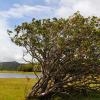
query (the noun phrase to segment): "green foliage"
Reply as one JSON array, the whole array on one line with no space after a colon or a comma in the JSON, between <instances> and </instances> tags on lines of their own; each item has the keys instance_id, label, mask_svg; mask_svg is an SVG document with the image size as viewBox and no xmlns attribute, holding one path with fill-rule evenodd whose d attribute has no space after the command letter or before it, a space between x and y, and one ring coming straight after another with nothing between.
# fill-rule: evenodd
<instances>
[{"instance_id":1,"label":"green foliage","mask_svg":"<svg viewBox=\"0 0 100 100\"><path fill-rule=\"evenodd\" d=\"M95 84L100 81L100 70L100 18L93 16L85 18L84 16L80 15L79 11L72 16L67 19L60 18L60 19L55 18L51 19L46 19L38 20L34 19L29 23L25 22L15 28L16 33L11 39L14 43L25 48L27 53L31 55L32 59L29 61L33 63L35 59L40 65L42 70L43 77L42 78L33 89L32 93L28 96L40 95L43 93L47 93L50 91L55 92L53 91L58 91L63 92L61 91L67 92L71 94L71 91L75 91L74 92L78 90L80 92L84 91L91 90L90 84L93 83ZM95 88L95 89L99 90L96 88ZM52 84L47 84L50 83ZM42 87L37 87L40 86Z\"/></svg>"},{"instance_id":2,"label":"green foliage","mask_svg":"<svg viewBox=\"0 0 100 100\"><path fill-rule=\"evenodd\" d=\"M21 64L19 67L18 71L31 72L35 71L36 72L40 72L41 70L41 68L38 63L33 63L35 64Z\"/></svg>"},{"instance_id":3,"label":"green foliage","mask_svg":"<svg viewBox=\"0 0 100 100\"><path fill-rule=\"evenodd\" d=\"M0 65L0 70L1 70L4 71L2 70L13 71L17 71L19 67L20 64L17 62L1 62Z\"/></svg>"},{"instance_id":4,"label":"green foliage","mask_svg":"<svg viewBox=\"0 0 100 100\"><path fill-rule=\"evenodd\" d=\"M18 71L19 67L17 66L18 67L12 66L14 67L10 66L0 66L0 70L2 71L6 70L7 71Z\"/></svg>"},{"instance_id":5,"label":"green foliage","mask_svg":"<svg viewBox=\"0 0 100 100\"><path fill-rule=\"evenodd\" d=\"M51 100L99 100L100 98L100 94L95 92L91 93L89 93L89 95L85 97L86 96L78 95L71 96L64 94L56 94L52 96Z\"/></svg>"},{"instance_id":6,"label":"green foliage","mask_svg":"<svg viewBox=\"0 0 100 100\"><path fill-rule=\"evenodd\" d=\"M28 72L32 72L33 70L33 66L28 65L24 64L22 66L21 64L18 70L21 71Z\"/></svg>"}]
</instances>

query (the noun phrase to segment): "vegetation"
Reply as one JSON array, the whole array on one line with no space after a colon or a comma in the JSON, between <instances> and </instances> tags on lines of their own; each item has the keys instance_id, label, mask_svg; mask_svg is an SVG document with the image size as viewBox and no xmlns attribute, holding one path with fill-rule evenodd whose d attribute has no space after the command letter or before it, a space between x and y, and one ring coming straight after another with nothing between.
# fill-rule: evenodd
<instances>
[{"instance_id":1,"label":"vegetation","mask_svg":"<svg viewBox=\"0 0 100 100\"><path fill-rule=\"evenodd\" d=\"M25 100L25 98L27 94L30 90L32 87L32 85L36 83L36 79L29 79L25 78L27 79L24 79L20 78L22 79L12 78L0 78L0 100Z\"/></svg>"},{"instance_id":2,"label":"vegetation","mask_svg":"<svg viewBox=\"0 0 100 100\"><path fill-rule=\"evenodd\" d=\"M91 92L93 93L89 93L87 97L77 94L78 95L74 95L68 96L70 95L56 93L56 94L52 96L51 100L99 100L100 98L100 93L99 93Z\"/></svg>"},{"instance_id":3,"label":"vegetation","mask_svg":"<svg viewBox=\"0 0 100 100\"><path fill-rule=\"evenodd\" d=\"M16 44L20 46L23 46L26 50L25 55L27 54L31 55L31 59L32 58L29 62L33 63L34 61L38 62L41 66L42 72L42 76L38 81L33 87L27 99L33 98L36 96L40 96L38 97L44 96L48 98L48 94L50 95L56 92L65 93L71 95L78 93L82 93L85 96L87 96L89 92L96 90L96 91L100 91L99 89L100 89L99 85L94 86L96 87L91 87L90 84L98 84L100 81L100 18L94 16L85 18L78 12L72 16L67 19L61 19L63 18L57 19L58 18L49 19L37 20L33 19L30 23L25 22L15 28L16 33L13 38L10 34L11 40ZM11 31L9 31L9 33L14 33Z\"/></svg>"},{"instance_id":4,"label":"vegetation","mask_svg":"<svg viewBox=\"0 0 100 100\"><path fill-rule=\"evenodd\" d=\"M19 71L30 72L37 71L35 72L40 72L41 70L41 68L39 64L35 63L33 64L21 64L18 70Z\"/></svg>"},{"instance_id":5,"label":"vegetation","mask_svg":"<svg viewBox=\"0 0 100 100\"><path fill-rule=\"evenodd\" d=\"M22 64L15 62L2 62L4 63L0 63L0 71L17 71L30 72L37 71L35 72L40 72L41 70L41 68L39 64L37 63L31 64L27 63L29 64Z\"/></svg>"},{"instance_id":6,"label":"vegetation","mask_svg":"<svg viewBox=\"0 0 100 100\"><path fill-rule=\"evenodd\" d=\"M13 71L17 71L19 66L21 65L17 62L13 61L14 62L0 62L0 70L4 71L3 70Z\"/></svg>"},{"instance_id":7,"label":"vegetation","mask_svg":"<svg viewBox=\"0 0 100 100\"><path fill-rule=\"evenodd\" d=\"M27 94L31 89L33 84L37 83L36 82L36 79L21 79L7 78L8 79L4 78L0 78L0 100L25 100L25 98ZM64 94L63 94L55 93L57 94L53 94L52 99L53 100L68 100L69 97L69 100L99 100L100 98L100 94L96 93L92 93L87 96L89 97L82 97L81 95L77 95L73 97L72 98Z\"/></svg>"},{"instance_id":8,"label":"vegetation","mask_svg":"<svg viewBox=\"0 0 100 100\"><path fill-rule=\"evenodd\" d=\"M18 67L5 66L0 66L0 71L18 71Z\"/></svg>"}]
</instances>

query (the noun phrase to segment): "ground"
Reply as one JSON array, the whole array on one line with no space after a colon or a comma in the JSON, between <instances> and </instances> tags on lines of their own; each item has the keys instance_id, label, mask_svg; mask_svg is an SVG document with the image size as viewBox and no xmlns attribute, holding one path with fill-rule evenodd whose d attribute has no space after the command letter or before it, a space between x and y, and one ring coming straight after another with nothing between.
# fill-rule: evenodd
<instances>
[{"instance_id":1,"label":"ground","mask_svg":"<svg viewBox=\"0 0 100 100\"><path fill-rule=\"evenodd\" d=\"M30 90L32 86L36 81L36 79L31 79L27 78L29 79L25 78L27 79L22 79L21 77L21 79L7 78L0 78L0 100L25 100L25 96L27 95Z\"/></svg>"},{"instance_id":2,"label":"ground","mask_svg":"<svg viewBox=\"0 0 100 100\"><path fill-rule=\"evenodd\" d=\"M36 79L22 78L0 78L0 100L25 100L25 98L31 89L33 84L35 84L36 80L37 81ZM100 94L98 93L92 93L91 95L90 93L88 97L76 96L75 95L73 99L72 97L69 99L68 98L67 96L59 95L58 94L53 96L52 99L52 100L100 100Z\"/></svg>"}]
</instances>

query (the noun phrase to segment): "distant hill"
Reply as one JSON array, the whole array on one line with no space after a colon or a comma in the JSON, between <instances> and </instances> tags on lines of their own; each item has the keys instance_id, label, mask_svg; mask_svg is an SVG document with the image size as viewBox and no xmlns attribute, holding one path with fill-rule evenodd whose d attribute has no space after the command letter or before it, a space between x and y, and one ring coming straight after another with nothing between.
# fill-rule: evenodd
<instances>
[{"instance_id":1,"label":"distant hill","mask_svg":"<svg viewBox=\"0 0 100 100\"><path fill-rule=\"evenodd\" d=\"M6 70L7 71L21 71L32 72L33 70L37 71L41 71L41 68L39 64L38 63L34 63L34 65L31 64L19 63L15 61L11 61L13 62L0 62L0 70L2 71Z\"/></svg>"},{"instance_id":2,"label":"distant hill","mask_svg":"<svg viewBox=\"0 0 100 100\"><path fill-rule=\"evenodd\" d=\"M13 62L0 62L0 70L11 70L9 71L13 70L16 71L14 70L18 70L18 68L20 65L21 64L15 61L11 61Z\"/></svg>"}]
</instances>

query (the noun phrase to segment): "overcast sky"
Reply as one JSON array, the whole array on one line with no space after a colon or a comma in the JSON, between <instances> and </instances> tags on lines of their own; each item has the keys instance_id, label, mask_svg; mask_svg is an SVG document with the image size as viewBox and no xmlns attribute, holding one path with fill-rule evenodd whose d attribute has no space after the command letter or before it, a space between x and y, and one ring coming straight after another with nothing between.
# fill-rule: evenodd
<instances>
[{"instance_id":1,"label":"overcast sky","mask_svg":"<svg viewBox=\"0 0 100 100\"><path fill-rule=\"evenodd\" d=\"M11 42L8 35L7 34L7 29L12 29L17 25L25 21L31 21L31 20L33 17L38 19L45 18L59 17L63 17L66 18L74 13L74 12L79 11L80 11L81 14L85 16L90 16L94 15L100 17L100 0L0 0L0 62L5 61L15 61L22 62L23 49L17 46Z\"/></svg>"}]
</instances>

